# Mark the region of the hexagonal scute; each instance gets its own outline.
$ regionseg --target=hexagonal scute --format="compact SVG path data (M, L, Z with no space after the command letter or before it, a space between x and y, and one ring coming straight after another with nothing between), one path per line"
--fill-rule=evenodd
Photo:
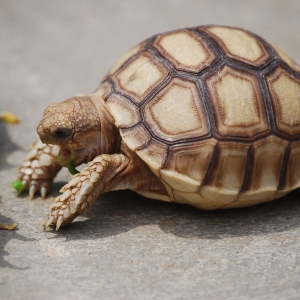
M204 109L201 104L200 97L197 90L196 84L190 81L174 78L170 82L167 86L160 91L145 107L144 112L145 121L154 134L160 138L172 142L174 141L206 136L209 132Z
M199 72L210 65L216 58L214 53L209 47L206 42L191 31L187 30L180 30L160 35L159 35L152 46L159 50L162 55L166 58L174 65L176 69L184 71L193 72Z
M168 75L168 70L165 65L157 60L151 53L147 51L143 51L136 57L132 60L127 63L116 72L111 78L115 82L115 86L118 90L126 93L133 98L135 102L139 103L143 101L148 94L164 80Z
M224 27L214 26L210 26L206 27L200 27L199 29L205 31L212 36L227 55L229 57L242 62L258 67L266 63L270 58L270 56L265 48L261 42L253 35L251 33L241 29L235 28Z
M270 92L274 110L276 123L276 127L279 131L287 134L291 136L300 134L300 79L290 74L283 68L279 67L276 71L272 73L267 77L267 81Z
M225 67L206 79L213 109L215 113L215 118L217 130L217 134L224 137L231 137L239 138L243 140L249 140L253 137L259 134L269 132L269 128L263 100L257 78L247 73L235 70L226 66Z

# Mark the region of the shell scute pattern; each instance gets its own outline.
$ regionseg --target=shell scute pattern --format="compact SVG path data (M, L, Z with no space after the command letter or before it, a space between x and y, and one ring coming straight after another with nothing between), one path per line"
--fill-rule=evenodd
M121 95L113 94L108 99L106 103L107 103L108 107L115 117L115 122L118 127L131 127L137 124L140 120L138 109L131 101ZM118 113L121 109L123 112L122 114L118 114Z
M221 69L219 69L217 74L213 74L206 79L211 101L212 110L214 111L217 134L221 137L234 137L237 139L242 138L243 140L250 139L256 138L256 136L262 134L267 135L269 132L269 125L263 99L257 77L245 72L226 66Z
M288 151L289 158L287 163L287 167L288 172L286 172L285 177L283 184L282 189L287 189L291 190L299 187L300 185L300 142L298 141L290 143Z
M189 81L180 79L175 77L171 80L169 84L158 93L155 96L143 109L144 118L145 122L155 135L169 141L174 141L184 139L188 135L190 138L208 135L208 127L205 116L197 90L196 83ZM180 111L178 108L178 103L180 103ZM185 117L189 115L189 119Z
M172 188L185 192L197 192L200 187L200 183L204 180L207 170L212 158L217 141L213 139L210 139L205 141L192 143L188 145L181 145L171 146L169 149L169 154L168 159L164 167L164 169L160 170L160 175L162 179L169 183ZM174 171L178 175L174 177Z
M275 45L272 44L272 46L277 53L278 57L284 61L290 68L297 72L300 72L300 66L291 58Z
M275 71L267 77L268 84L274 109L277 130L291 136L300 134L300 79L293 76L291 74L281 67L278 67Z
M169 34L163 34L158 36L153 44L153 45L160 53L162 55L172 63L176 69L184 71L188 71L197 73L209 66L216 58L214 53L207 44L207 42L199 37L191 31L187 30L179 30Z
M200 27L199 30L203 30L208 33L212 35L225 54L229 57L235 60L251 65L255 67L259 67L266 63L270 58L270 56L266 48L259 39L249 32L236 28L230 28L218 26L207 26L205 27Z
M133 128L123 129L120 130L123 141L129 146L131 150L135 151L141 149L142 149L150 142L151 138L151 134L150 134L142 123L139 124Z
M114 81L116 88L121 91L126 93L132 97L136 103L140 103L148 96L151 91L161 83L168 75L168 70L165 65L156 59L150 51L143 51L122 68L121 68L111 77Z
M110 93L105 99L120 131L123 141L144 160L165 185L173 201L190 204L203 209L208 209L246 206L277 198L300 186L300 149L300 67L278 48L272 46L260 37L242 29L217 26L205 26L195 28L179 30L154 36L136 47L112 69L102 84Z

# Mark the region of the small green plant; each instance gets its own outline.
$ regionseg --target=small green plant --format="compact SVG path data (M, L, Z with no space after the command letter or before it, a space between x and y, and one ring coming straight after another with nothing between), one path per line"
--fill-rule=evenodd
M21 180L16 180L12 182L12 186L16 191L20 193L25 187L22 182Z
M69 171L72 175L74 175L80 172L77 170L72 162L69 162L67 165L67 167Z

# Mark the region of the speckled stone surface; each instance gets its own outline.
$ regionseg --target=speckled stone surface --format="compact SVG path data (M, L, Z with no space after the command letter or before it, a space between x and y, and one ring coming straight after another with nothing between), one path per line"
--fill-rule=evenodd
M15 169L36 137L35 129L45 107L54 102L59 102L76 94L93 91L115 60L127 50L142 40L156 33L183 27L207 24L218 24L242 27L257 33L279 46L299 63L300 59L300 2L296 0L211 1L155 0L150 2L134 0L125 1L67 0L62 1L14 0L1 0L0 8L0 109L11 111L20 117L22 124L14 126L0 125L0 223L19 222L15 231L0 230L0 299L256 299L300 299L300 199L296 192L276 201L250 208L207 212L183 205L165 203L146 199L128 191L104 194L87 214L79 218L71 225L56 232L49 230L44 232L39 226L60 188L70 178L66 170L57 177L53 191L45 201L37 196L31 202L26 194L19 196L9 186L15 175Z

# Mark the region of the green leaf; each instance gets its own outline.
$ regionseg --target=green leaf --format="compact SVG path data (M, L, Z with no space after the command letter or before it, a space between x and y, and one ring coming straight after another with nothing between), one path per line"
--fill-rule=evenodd
M80 172L77 170L72 162L69 162L67 165L67 167L69 171L72 175L74 175Z
M21 180L16 180L14 181L13 181L11 185L12 185L12 186L17 192L21 192L24 188L25 187L22 182Z

